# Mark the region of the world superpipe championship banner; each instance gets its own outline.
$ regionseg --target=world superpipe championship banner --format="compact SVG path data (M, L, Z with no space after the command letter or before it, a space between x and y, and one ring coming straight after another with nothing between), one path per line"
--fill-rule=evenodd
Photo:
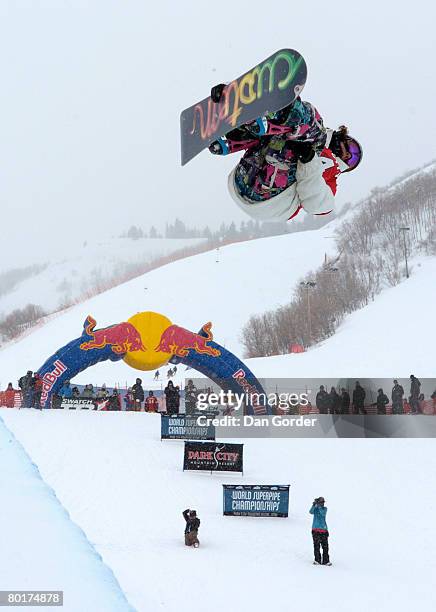
M161 439L172 439L195 440L215 440L215 428L213 425L197 426L197 418L183 415L171 416L161 414Z
M223 514L229 516L282 517L288 517L289 505L289 485L223 485Z
M185 442L183 470L190 470L219 471L243 472L243 444L220 443L208 442Z

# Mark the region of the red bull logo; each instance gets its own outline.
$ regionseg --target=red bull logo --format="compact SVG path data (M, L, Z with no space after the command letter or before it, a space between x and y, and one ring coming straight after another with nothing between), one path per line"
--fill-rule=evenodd
M142 341L141 336L137 329L129 322L124 322L110 326L106 328L95 330L96 320L92 317L88 315L85 333L92 338L88 341L84 342L80 345L80 349L85 350L101 350L107 346L111 346L112 351L118 355L126 353L130 351L145 351L147 350Z
M205 336L192 332L176 325L172 325L165 329L162 334L158 345L156 346L155 351L165 352L180 357L185 357L188 353L190 349L200 354L206 354L213 357L217 357L221 355L221 351L213 347L209 344L213 339L211 328L212 324L209 322L202 327Z

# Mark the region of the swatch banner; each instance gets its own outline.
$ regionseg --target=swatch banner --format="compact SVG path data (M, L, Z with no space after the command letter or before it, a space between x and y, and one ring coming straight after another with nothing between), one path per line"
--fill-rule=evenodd
M219 471L239 472L243 472L243 444L218 443L210 442L185 442L184 455L184 461L183 470L190 470Z
M161 439L172 439L195 440L215 440L215 427L212 425L199 426L197 423L197 418L183 415L171 416L165 415L161 415Z
M289 501L289 485L223 485L223 514L228 516L283 517L288 517Z
M91 399L69 398L64 398L61 403L60 408L65 409L84 409L95 410L95 403Z

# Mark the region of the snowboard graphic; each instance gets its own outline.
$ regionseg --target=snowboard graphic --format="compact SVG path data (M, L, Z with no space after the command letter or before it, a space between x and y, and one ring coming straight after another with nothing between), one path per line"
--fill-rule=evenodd
M296 51L291 49L281 49L241 76L229 83L225 88L220 102L214 103L210 96L184 110L180 115L181 131L181 162L183 166L219 137L224 135L231 130L270 112L278 111L294 101L300 94L306 82L307 68L304 58Z

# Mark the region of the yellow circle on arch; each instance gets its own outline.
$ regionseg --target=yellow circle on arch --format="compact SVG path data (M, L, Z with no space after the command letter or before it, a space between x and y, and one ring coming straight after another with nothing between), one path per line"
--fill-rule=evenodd
M154 351L159 344L162 334L172 323L166 316L154 312L148 311L135 314L127 322L134 326L140 335L144 350L128 351L124 357L124 361L133 368L144 371L153 370L166 364L172 355L161 351Z

